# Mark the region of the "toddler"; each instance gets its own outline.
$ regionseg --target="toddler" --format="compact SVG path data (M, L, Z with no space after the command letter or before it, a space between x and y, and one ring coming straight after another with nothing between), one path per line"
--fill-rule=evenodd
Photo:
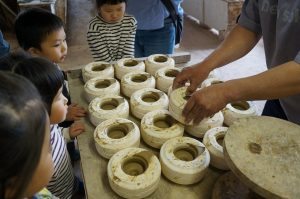
M52 63L45 59L36 57L37 58L29 58L20 62L13 67L13 72L21 75L29 79L37 88L46 106L49 115L51 127L50 128L50 134L52 150L52 154L54 165L54 173L50 182L47 187L55 196L65 199L70 198L74 194L78 184L77 180L75 179L69 155L67 152L65 141L61 133L61 129L57 124L64 121L67 113L67 100L62 93L62 89L64 80L63 75L59 69ZM84 131L84 126L80 123L75 123L70 128L70 137L73 138Z
M96 0L98 15L93 18L89 23L87 35L87 39L90 49L92 55L95 61L116 61L124 57L134 57L134 42L137 24L137 23L134 17L125 14L126 0Z

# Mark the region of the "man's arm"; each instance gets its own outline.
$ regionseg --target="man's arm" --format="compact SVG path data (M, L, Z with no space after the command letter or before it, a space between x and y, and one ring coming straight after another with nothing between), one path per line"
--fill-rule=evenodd
M300 64L294 61L290 61L264 72L257 75L245 78L234 80L229 81L223 86L230 91L232 91L228 93L228 100L232 102L242 100L255 100L276 99L300 93Z
M216 49L205 59L201 62L185 69L179 74L177 76L174 81L173 88L176 88L184 85L188 81L192 84L189 88L189 92L193 92L202 81L206 78L210 71L216 68L223 66L240 58L247 54L256 45L259 40L261 36L237 24L233 29L217 49Z
M183 111L183 116L187 119L187 123L192 120L196 123L200 122L204 117L208 117L212 115L225 107L228 103L245 100L251 100L274 99L280 98L300 93L300 65L294 61L291 61L254 76L228 81L220 84L216 84L202 89L194 93L189 100Z
M261 37L261 36L237 24L232 30L222 43L201 63L209 66L208 67L212 70L219 67L223 66L236 60L244 56L253 49Z

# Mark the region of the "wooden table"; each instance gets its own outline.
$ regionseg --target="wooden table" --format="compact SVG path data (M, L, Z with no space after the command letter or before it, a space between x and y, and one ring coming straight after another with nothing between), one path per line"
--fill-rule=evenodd
M108 160L101 157L96 150L93 137L94 126L89 121L88 117L83 120L86 126L86 132L77 138L79 150L81 157L81 166L86 194L86 198L93 199L98 199L100 198L105 199L120 198L109 186L107 174L107 166ZM207 199L211 197L211 194L214 183L219 176L225 172L213 168L209 168L207 174L203 180L196 184L187 186L179 185L173 183L162 176L159 187L154 193L146 198L158 199L169 198L176 199L180 199L184 198L189 199ZM88 107L88 104L83 97L83 82L80 78L69 75L69 87L72 101L78 103L86 108ZM141 140L140 147L151 151L158 156L159 150L149 147ZM140 121L130 116L130 119L139 125Z

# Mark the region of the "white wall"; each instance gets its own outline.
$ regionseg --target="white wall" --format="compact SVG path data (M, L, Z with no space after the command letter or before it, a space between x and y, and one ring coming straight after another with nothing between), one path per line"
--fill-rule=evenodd
M228 4L226 1L218 0L184 0L182 4L182 6L184 10L187 15L190 15L195 18L201 23L205 24L212 28L214 28L218 30L226 30L228 22Z
M204 11L203 13L204 7L204 0L184 0L182 4L181 4L183 8L185 13L188 15L190 15L195 18L199 20L200 23L204 23Z

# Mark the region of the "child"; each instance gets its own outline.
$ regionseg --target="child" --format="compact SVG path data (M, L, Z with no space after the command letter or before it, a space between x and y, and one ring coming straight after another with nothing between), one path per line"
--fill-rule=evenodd
M62 93L62 89L64 80L63 75L59 69L52 63L45 59L35 57L37 58L29 58L20 62L13 67L13 72L26 77L36 86L40 93L48 111L50 119L51 129L50 127L51 135L52 154L55 167L53 176L47 188L56 196L64 199L71 198L77 185L77 181L75 180L70 159L67 151L65 142L61 132L61 128L56 125L66 119L65 118L67 113L67 100ZM84 131L84 126L80 123L77 122L72 125L69 131L71 138L73 138Z
M48 183L53 173L53 165L51 153L49 125L49 118L43 103L37 90L30 82L23 77L9 72L0 72L0 120L1 118L0 128L0 198L7 199L35 198L39 195L32 196L45 187ZM48 191L47 198L57 198L51 196Z
M5 55L0 58L0 70L5 71L11 71L13 66L14 65L20 61L22 60L31 57L28 54L22 51L18 51L16 52L9 52L9 53Z
M17 38L19 44L24 50L28 52L33 56L38 56L43 57L48 59L52 62L56 64L61 63L64 61L67 54L67 50L66 35L64 30L63 23L61 19L55 15L43 9L33 8L34 9L29 9L19 14L15 22L15 30ZM75 103L72 103L67 89L64 83L63 93L68 99L68 113L65 120L69 121L78 120L86 115L85 109ZM60 125L64 127L69 127L72 122L65 122ZM74 144L71 145L72 150L70 152L72 158L76 159L73 154L74 154Z
M134 57L134 43L137 23L134 17L125 14L126 0L96 0L98 15L96 16L89 22L89 26L87 34L87 39L90 49L92 55L95 61L116 61L124 57Z
M0 31L0 57L4 56L5 55L9 52L10 48L10 45L8 43L4 38L1 29Z

